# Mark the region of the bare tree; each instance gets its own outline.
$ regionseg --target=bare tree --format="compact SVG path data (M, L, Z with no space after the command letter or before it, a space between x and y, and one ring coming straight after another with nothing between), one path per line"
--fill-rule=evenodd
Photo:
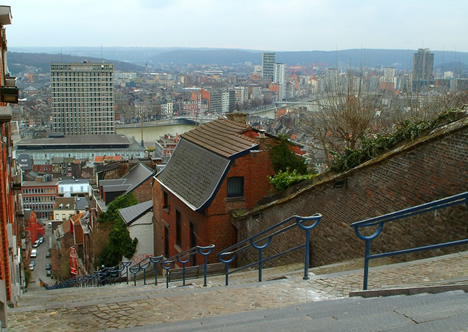
M353 76L349 73L345 77L337 78L327 84L322 97L318 99L319 110L317 118L317 125L320 129L318 135L327 149L338 152L342 152L344 148L354 149L360 146L362 138L371 135L378 129L377 120L382 107L382 95L377 92L371 92L366 84L362 74L358 76Z

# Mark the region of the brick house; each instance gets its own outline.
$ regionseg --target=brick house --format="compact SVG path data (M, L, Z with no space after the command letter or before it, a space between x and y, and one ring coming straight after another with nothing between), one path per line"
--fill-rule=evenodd
M183 134L175 151L165 168L154 177L153 190L153 205L155 240L155 254L169 257L197 245L216 245L215 253L237 242L237 231L231 223L231 213L236 210L250 210L259 200L270 192L270 185L267 177L274 174L267 145L269 138L246 125L246 114L232 114L231 119L220 119L212 121Z
M29 244L31 247L33 243L41 237L44 237L45 231L44 225L39 222L38 222L36 214L33 210L28 209L24 209L24 228L26 235L26 239L29 239Z

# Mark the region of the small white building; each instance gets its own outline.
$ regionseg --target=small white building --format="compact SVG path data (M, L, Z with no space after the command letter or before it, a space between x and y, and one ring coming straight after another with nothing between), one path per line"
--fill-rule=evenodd
M171 102L167 102L169 103L163 104L161 106L161 110L162 116L168 117L172 117L173 115L173 103Z
M58 186L58 194L61 196L65 196L68 194L71 196L82 195L86 195L86 196L90 195L90 192L91 188L88 179L65 179L67 180L63 180L59 181Z
M123 259L125 260L131 260L135 263L137 263L149 256L154 256L154 240L153 217L153 204L152 199L148 201L118 210L120 215L127 226L131 239L137 238L138 242L134 256Z

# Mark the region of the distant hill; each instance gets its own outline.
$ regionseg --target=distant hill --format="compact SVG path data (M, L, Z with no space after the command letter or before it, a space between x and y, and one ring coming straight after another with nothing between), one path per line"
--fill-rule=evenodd
M33 66L39 69L41 72L46 73L50 72L50 64L56 62L70 63L75 62L82 62L86 60L92 62L100 63L102 59L83 56L77 56L56 54L40 53L18 53L8 51L8 66L11 73L15 74L24 70L25 66ZM125 71L123 72L140 71L144 68L135 64L113 60L102 60L105 62L114 64L114 70Z
M281 52L276 52L276 61L279 63L284 63L290 66L309 66L313 64L317 66L346 68L350 66L355 67L394 67L398 69L411 69L413 60L414 51L404 50L388 50L368 49L360 50L356 49L354 50L328 51ZM167 64L171 63L179 65L190 63L194 65L207 64L229 65L247 62L254 64L261 64L261 51L229 50L200 50L175 50L159 53L151 58L151 63L163 63ZM434 66L438 66L448 62L459 62L468 64L468 53L445 51L434 51Z
M11 47L9 54L9 64L20 63L25 63L33 58L37 58L29 64L37 63L43 69L49 68L50 62L67 62L87 60L92 61L98 61L102 58L109 62L113 62L117 70L130 71L135 70L147 64L156 65L166 64L183 65L191 64L195 65L212 64L221 66L246 63L261 64L261 50L221 49L212 49L200 48L196 49L182 48L117 47L80 47L59 49L50 47L35 48L31 47L15 48ZM394 67L398 69L412 69L413 54L418 50L355 49L348 50L324 51L276 52L276 61L291 66L311 66L312 64L325 67L333 67L346 68L350 66L355 67ZM454 63L468 65L468 52L440 51L432 51L434 55L434 66L438 67L448 63ZM36 53L28 58L30 53ZM131 68L131 64L138 65Z

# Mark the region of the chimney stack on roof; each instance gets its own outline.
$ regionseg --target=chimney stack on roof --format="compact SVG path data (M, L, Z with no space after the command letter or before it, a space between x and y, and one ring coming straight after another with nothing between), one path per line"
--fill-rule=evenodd
M236 112L232 113L226 113L226 115L229 120L244 124L247 124L247 113L241 113Z

